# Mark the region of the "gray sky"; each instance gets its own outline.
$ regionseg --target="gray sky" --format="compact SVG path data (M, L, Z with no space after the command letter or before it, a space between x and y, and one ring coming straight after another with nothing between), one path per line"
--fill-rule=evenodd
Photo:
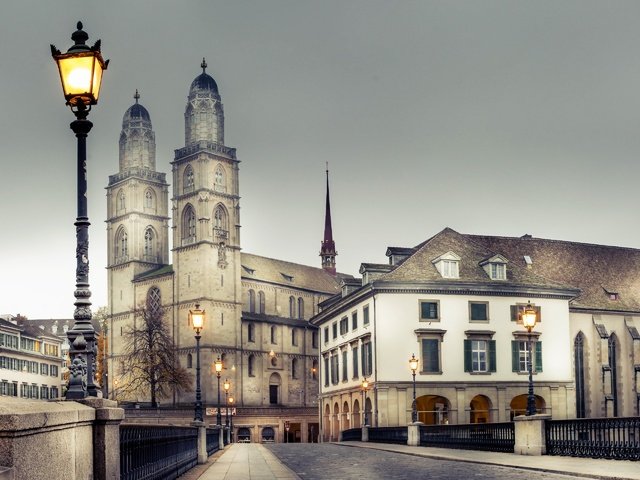
M0 23L0 157L1 165L0 212L2 220L0 313L21 313L31 318L72 317L75 272L75 138L68 125L74 118L64 103L49 42L66 52L77 20L82 20L91 42L101 37L104 56L111 59L100 101L88 118L95 124L88 140L91 281L94 309L106 303L105 185L118 168L118 139L123 115L138 88L156 133L158 170L169 173L173 150L184 146L183 116L189 85L198 74L203 56L219 86L225 110L226 145L237 148L241 166L242 246L247 252L318 266L323 224L325 161L330 165L333 224L338 270L356 275L361 262L385 262L386 246L413 246L448 226L465 233L517 236L527 233L540 237L640 248L640 219L635 216L640 147L640 2L539 1L301 1L168 1L42 1L3 2Z

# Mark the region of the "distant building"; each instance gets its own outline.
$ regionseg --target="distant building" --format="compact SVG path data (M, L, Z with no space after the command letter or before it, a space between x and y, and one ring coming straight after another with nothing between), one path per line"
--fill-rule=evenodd
M62 369L63 363L62 352L63 340L55 334L25 320L18 321L14 316L4 316L0 321L0 395L44 400L60 398L62 391Z
M156 170L154 133L149 112L140 103L136 91L135 102L125 113L121 132L119 171L110 177L107 189L108 279L109 340L113 348L109 363L109 395L117 398L122 369L123 332L136 321L136 309L145 304L162 309L179 353L181 365L195 374L195 333L188 323L188 312L198 304L207 312L201 343L203 403L209 409L217 405L217 384L209 369L218 356L225 362L222 380L229 378L238 413L234 424L238 437L255 441L283 438L285 421L289 422L290 441L308 441L318 435L317 399L318 389L317 377L319 345L316 328L307 321L318 312L316 304L340 291L341 275L335 273L335 245L332 237L327 178L327 206L324 238L321 245L322 269L241 252L239 163L235 149L224 145L224 113L217 85L202 63L203 72L191 82L185 112L185 146L176 150L172 166L171 200L165 174ZM177 406L193 406L195 392L163 400ZM296 221L287 228L301 228ZM127 399L144 402L149 398ZM173 261L169 265L170 247Z
M428 424L508 421L526 410L529 358L533 361L536 408L557 418L633 416L640 414L640 334L640 250L540 239L527 235L517 238L460 234L447 228L414 248L388 247L388 264L361 264L362 282L343 281L342 293L321 303L321 311L310 321L321 330L321 413L324 440L337 439L341 430L362 425L364 409L369 424L380 426L405 425L411 421L412 401L412 377L408 361L414 352L420 363L416 378L418 420ZM539 322L532 333L534 347L529 352L527 331L523 328L520 314L529 301L536 310ZM364 376L371 383L365 397L361 384Z

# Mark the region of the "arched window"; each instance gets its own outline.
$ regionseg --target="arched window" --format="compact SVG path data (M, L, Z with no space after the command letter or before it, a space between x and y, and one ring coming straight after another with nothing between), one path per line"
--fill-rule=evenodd
M618 407L617 384L617 337L615 333L612 333L608 341L608 361L610 369L610 382L611 400L613 407L613 416L618 417Z
M248 293L249 308L249 312L251 313L255 313L255 291L251 289L250 289Z
M271 326L270 330L271 336L271 342L272 344L276 344L276 328L275 326Z
M297 346L298 342L297 341L297 329L294 327L292 327L291 332L291 342L292 346Z
M265 312L265 295L263 291L259 291L258 293L259 307L258 313L264 314Z
M576 418L586 418L586 406L585 397L586 393L585 386L584 348L584 336L582 332L579 332L574 341L574 362L576 390Z
M248 341L251 342L255 342L255 326L253 323L249 323L248 326Z
M255 359L254 355L249 355L248 360L248 376L252 377L255 376Z
M299 297L298 300L298 319L304 319L304 301L302 297Z
M124 262L128 260L128 236L125 228L121 226L117 231L115 239L115 259L116 263Z
M117 201L117 210L121 211L125 209L126 205L126 200L125 195L123 190L120 190L118 194Z
M193 192L194 188L194 174L193 169L191 165L187 165L184 171L183 180L183 186L184 184L183 193Z
M296 379L298 376L298 360L295 358L293 358L291 364L291 374L293 379Z
M154 200L154 195L151 189L147 189L145 192L144 204L146 209L151 210L155 209Z
M183 212L182 221L182 237L186 242L182 243L191 243L195 241L196 237L196 219L195 212L192 206L189 203L185 208Z
M155 236L152 227L148 226L145 230L144 237L144 252L145 260L151 261L155 261L154 257L154 248Z
M216 166L214 182L215 183L214 188L217 191L222 192L226 191L225 184L225 175L224 168L220 165Z
M161 312L161 293L158 287L154 287L149 288L147 295L147 308L150 314L155 315Z
M227 217L226 212L223 206L220 203L216 208L214 212L214 229L223 230L227 231Z
M289 301L289 307L290 311L289 314L290 318L294 318L296 317L295 312L296 314L296 301L294 297L292 296L290 296Z
M192 354L189 353L187 356L187 368L189 369L193 368L193 365Z

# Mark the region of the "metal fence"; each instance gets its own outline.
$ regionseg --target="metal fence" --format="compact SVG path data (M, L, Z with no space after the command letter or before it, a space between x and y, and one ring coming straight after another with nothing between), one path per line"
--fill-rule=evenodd
M120 425L120 471L122 480L173 480L197 464L197 427L186 427L151 425L124 425Z
M402 444L406 445L408 440L408 430L406 426L402 427L386 427L368 428L368 434L369 442L384 443Z
M420 425L420 446L438 447L513 453L515 444L515 430L513 422L499 423L465 424L457 425Z
M222 430L215 428L216 429L211 428L207 428L206 433L206 448L208 457L219 450L219 436ZM226 435L224 435L223 438L226 446Z
M361 441L362 439L362 428L351 428L353 429L348 429L341 432L341 437L342 441Z
M631 460L640 460L640 417L621 418L582 419L566 420L547 420L546 425L546 450L548 455L560 455L582 457Z

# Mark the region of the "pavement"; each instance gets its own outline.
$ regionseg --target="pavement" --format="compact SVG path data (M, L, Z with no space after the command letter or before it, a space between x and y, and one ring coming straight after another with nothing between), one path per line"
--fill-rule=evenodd
M507 453L462 450L360 442L336 442L335 445L347 448L359 448L391 452L418 457L515 468L520 470L569 475L576 477L612 480L640 480L640 461L630 461L580 458L557 456L526 456ZM283 479L300 480L298 476L281 462L276 456L261 444L249 443L245 444L233 444L209 458L207 463L198 466L179 478L181 480L260 480ZM331 477L329 469L327 478Z

